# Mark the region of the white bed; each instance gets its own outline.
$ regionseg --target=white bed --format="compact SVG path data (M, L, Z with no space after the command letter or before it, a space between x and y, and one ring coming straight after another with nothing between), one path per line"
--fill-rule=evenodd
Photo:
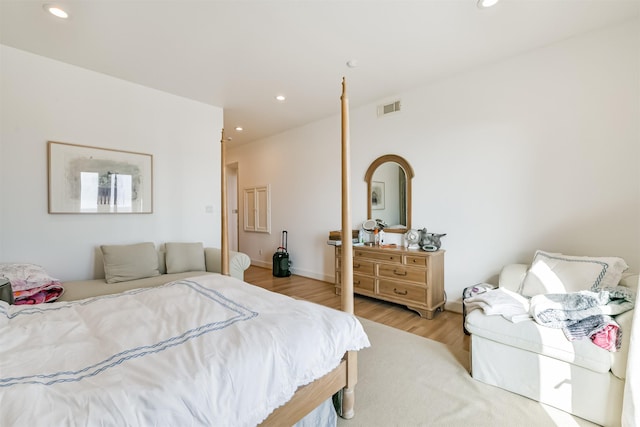
M261 422L276 408L287 402L298 388L323 376L338 366L345 352L367 347L369 343L360 323L350 314L273 293L231 277L214 274L170 283L161 287L132 290L124 293L76 301L27 306L0 305L0 357L2 369L0 376L0 426L38 425L165 426L207 425L212 426L252 426Z
M370 345L361 326L353 314L352 263L349 168L348 103L343 78L342 91L342 226L343 233L342 311L292 299L248 284L229 276L224 131L221 143L221 274L185 279L155 288L136 289L117 294L34 306L15 306L0 302L0 426L98 425L103 426L217 426L290 425L317 426L336 422L331 397L340 390L340 415L346 418L354 417L354 390L357 380L357 350Z

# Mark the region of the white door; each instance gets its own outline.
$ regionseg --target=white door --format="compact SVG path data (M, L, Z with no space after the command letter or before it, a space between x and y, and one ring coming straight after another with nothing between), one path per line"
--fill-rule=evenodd
M227 230L229 250L234 251L238 251L238 232L239 234L238 225L239 224L238 217L238 162L226 165L227 187L227 220L228 218Z

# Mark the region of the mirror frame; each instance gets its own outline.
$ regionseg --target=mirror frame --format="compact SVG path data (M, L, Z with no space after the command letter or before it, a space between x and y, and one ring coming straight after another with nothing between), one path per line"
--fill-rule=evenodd
M373 161L365 173L365 180L367 184L367 220L372 218L371 194L372 178L378 166L387 162L394 162L400 165L400 166L405 172L407 180L406 188L407 220L406 228L389 229L385 229L385 232L398 233L404 233L411 228L412 198L412 178L415 176L413 170L409 163L403 158L397 155L389 154L380 157Z

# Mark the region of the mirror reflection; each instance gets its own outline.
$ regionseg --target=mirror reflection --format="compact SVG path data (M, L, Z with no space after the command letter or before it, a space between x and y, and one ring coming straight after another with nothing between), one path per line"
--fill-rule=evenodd
M404 232L411 227L411 180L413 173L411 166L402 157L394 155L385 155L375 160L368 169L365 177L368 187L369 199L367 209L368 218L380 220L386 224L385 231L391 231Z

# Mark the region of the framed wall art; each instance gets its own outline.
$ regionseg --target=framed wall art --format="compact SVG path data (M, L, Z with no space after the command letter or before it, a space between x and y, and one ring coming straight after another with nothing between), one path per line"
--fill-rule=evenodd
M380 210L385 209L385 183L377 181L372 181L371 186L371 208L375 210Z
M52 214L65 213L113 214L118 213L153 213L153 156L148 154L49 141L47 145L48 156L48 212Z

